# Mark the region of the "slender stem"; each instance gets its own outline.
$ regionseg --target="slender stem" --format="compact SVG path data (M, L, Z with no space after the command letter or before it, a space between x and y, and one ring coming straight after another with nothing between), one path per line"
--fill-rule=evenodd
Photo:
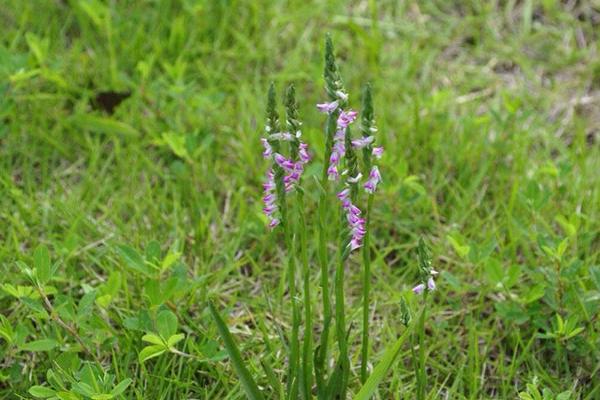
M336 338L338 342L340 355L339 356L342 373L342 378L340 387L340 391L338 398L345 399L346 397L347 382L350 368L348 354L348 347L346 335L345 305L344 286L345 262L348 257L349 253L345 246L347 242L347 232L344 228L345 233L342 241L342 245L339 251L340 256L338 265L336 270L335 281L335 303L336 325Z
M298 395L298 382L299 356L299 327L300 323L299 312L296 296L296 273L295 254L293 242L291 221L288 217L287 208L283 203L281 208L282 218L282 222L288 256L287 276L289 293L292 310L292 328L290 342L290 347L288 373L288 398L293 399L297 399ZM285 196L281 201L285 204Z
M328 354L329 333L332 315L332 310L330 294L328 255L327 247L328 237L327 231L328 227L327 214L327 198L329 194L329 183L327 173L328 165L328 161L331 155L333 138L336 127L337 113L333 113L328 116L326 126L326 142L321 181L322 190L318 204L319 229L318 238L318 255L320 267L321 281L320 283L322 296L323 318L323 328L321 333L319 350L315 364L315 375L319 394L319 398L323 398L326 387L325 373L324 369Z
M364 239L363 254L363 262L364 266L363 273L363 281L362 285L363 289L363 302L362 309L363 315L362 326L361 370L361 382L364 383L368 377L367 367L369 348L369 318L370 290L371 272L370 263L371 259L370 248L370 231L369 227L371 216L371 211L373 199L373 195L371 193L368 197L365 226L366 231Z
M425 333L425 322L427 306L428 291L427 288L424 292L424 299L423 306L420 317L419 322L419 326L418 330L419 334L418 340L419 344L419 378L417 382L417 400L424 400L426 391L427 381L425 366L426 357L424 341Z
M84 352L91 356L98 365L101 364L99 359L93 351L87 347L83 340L79 335L74 327L68 324L62 320L58 314L50 301L43 290L41 286L38 285L37 289L43 301L45 307L51 318L54 320L70 334L79 344L82 348Z
M310 271L308 259L306 221L304 207L304 195L303 191L298 191L298 210L299 222L300 244L300 254L302 265L304 304L304 333L302 370L303 378L303 395L304 399L310 399L312 390L312 348L313 344L312 335L313 325L312 320L313 318L312 313L310 289Z

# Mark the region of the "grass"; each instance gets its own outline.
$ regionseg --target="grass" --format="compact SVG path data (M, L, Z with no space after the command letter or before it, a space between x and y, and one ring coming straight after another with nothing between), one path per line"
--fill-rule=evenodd
M159 1L117 2L73 1L30 2L9 0L0 9L0 263L3 275L0 281L0 398L28 398L29 387L47 382L47 371L74 362L69 353L91 361L67 331L47 322L54 314L73 325L116 383L132 378L124 396L131 399L244 398L243 389L226 356L207 302L211 298L232 332L250 374L257 379L265 398L278 398L287 366L281 343L292 321L284 288L285 255L265 226L260 200L265 164L259 153L268 84L272 79L279 88L295 82L306 141L318 155L307 173L306 203L313 313L321 321L316 222L319 191L313 181L321 175L324 121L313 106L323 98L323 35L331 31L352 107L359 108L361 84L371 81L380 140L387 149L380 168L384 179L370 213L372 257L370 359L377 362L402 333L399 296L406 295L415 311L419 301L409 291L417 280L416 244L423 234L429 239L434 266L440 273L437 290L428 299L426 338L428 398L515 398L519 392L548 389L556 394L569 390L575 400L600 397L598 315L600 292L600 152L599 148L600 66L598 38L599 6L593 2L514 1L502 2L288 1ZM350 396L360 390L361 269L358 256L345 272L346 325L350 325ZM56 269L46 290L57 310L48 312L35 294L13 295L10 286L31 286L18 261L31 266L38 244L48 247ZM414 398L416 388L410 348L404 345L375 398ZM142 336L150 330L185 333L175 348L186 356L168 351L141 364ZM104 104L114 91L127 98L112 110ZM177 317L157 327L157 313L167 308ZM77 379L104 374L84 367Z

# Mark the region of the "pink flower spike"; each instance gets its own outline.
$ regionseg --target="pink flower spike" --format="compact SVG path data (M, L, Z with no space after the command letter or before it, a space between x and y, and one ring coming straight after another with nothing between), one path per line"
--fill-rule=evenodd
M412 290L413 292L418 295L422 294L425 289L425 284L422 284L422 283L412 288Z
M384 149L383 147L374 147L372 151L372 155L376 158L379 159L382 157Z
M427 287L429 291L432 291L436 289L436 285L434 280L433 277L430 277L427 282Z
M326 103L321 103L316 105L318 110L323 113L331 113L337 109L338 105L339 104L337 100L332 102Z
M361 149L371 144L374 140L374 136L367 136L369 137L365 137L358 139L353 140L352 143L353 147L357 149Z

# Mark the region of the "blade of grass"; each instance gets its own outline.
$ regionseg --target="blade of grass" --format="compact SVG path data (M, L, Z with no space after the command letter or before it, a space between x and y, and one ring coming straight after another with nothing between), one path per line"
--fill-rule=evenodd
M385 377L399 353L402 345L409 336L411 331L411 324L404 332L391 346L386 349L381 360L374 369L372 373L354 398L354 400L367 400L371 398L377 387Z
M232 362L234 369L240 380L243 388L250 400L262 400L264 399L256 383L248 370L244 364L239 350L226 324L210 300L208 304L213 318L214 319L220 334L224 342L226 350Z

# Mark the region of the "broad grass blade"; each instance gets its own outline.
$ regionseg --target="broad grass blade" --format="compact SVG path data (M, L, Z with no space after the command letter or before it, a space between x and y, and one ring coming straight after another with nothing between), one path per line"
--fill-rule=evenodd
M210 311L225 345L226 350L232 362L235 371L239 378L249 400L262 400L264 399L256 383L248 370L244 364L239 350L226 324L210 300L209 302L209 307Z
M369 377L358 393L354 398L354 400L367 400L371 398L377 387L385 377L399 353L402 345L409 336L411 330L410 326L396 341L394 344L386 349L382 358L375 368L373 372Z

